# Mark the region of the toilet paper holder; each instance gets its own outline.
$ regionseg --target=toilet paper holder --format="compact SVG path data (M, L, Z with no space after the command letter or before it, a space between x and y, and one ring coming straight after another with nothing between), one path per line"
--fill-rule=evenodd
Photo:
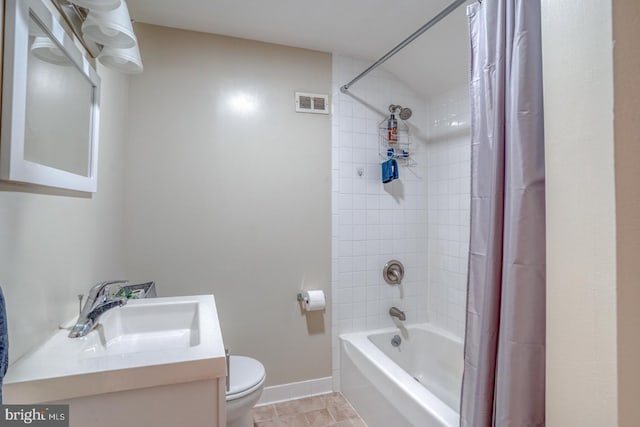
M299 292L297 295L297 301L303 304L306 302L304 293L303 292Z
M303 290L297 294L297 299L301 306L304 311L324 311L326 304L326 298L323 290L309 290L305 291Z

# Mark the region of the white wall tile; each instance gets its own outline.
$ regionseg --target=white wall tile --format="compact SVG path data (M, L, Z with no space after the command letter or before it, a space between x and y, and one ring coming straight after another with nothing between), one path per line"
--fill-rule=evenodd
M380 68L353 87L352 91L380 111L386 111L390 103L410 106L414 112L411 123L414 134L429 135L427 140L414 139L413 156L418 165L412 172L401 166L399 181L384 185L380 181L380 161L377 128L383 116L338 91L341 84L369 64L352 58L333 55L333 103L339 107L333 111L333 154L340 159L333 161L333 225L334 270L333 279L334 328L333 369L334 389L338 388L340 372L338 335L347 332L393 326L387 312L393 304L406 311L412 322L431 321L459 336L464 335L467 265L469 242L470 140L468 89L463 87L424 102L405 85ZM406 273L402 288L388 286L382 278L382 266L391 258L399 258L405 265Z
M380 158L378 143L378 124L384 117L370 108L339 92L339 86L369 64L351 58L333 55L333 102L339 109L333 111L333 127L334 131L333 152L340 159L333 162L333 200L337 201L333 219L339 222L334 228L334 247L338 251L334 265L338 270L332 283L334 311L337 320L334 324L334 352L333 356L334 380L339 377L339 352L337 336L343 332L393 326L387 311L393 304L401 307L413 321L425 321L428 315L427 290L427 234L428 230L427 209L427 145L422 141L415 140L412 155L418 164L413 173L404 167L400 167L400 180L383 186L380 179ZM353 93L380 111L387 111L390 104L409 106L414 112L412 124L420 134L427 134L426 104L409 88L384 70L379 69L352 87ZM397 258L405 264L406 274L402 295L399 289L390 287L382 280L382 267L391 258Z
M428 195L428 231L429 295L428 302L431 321L461 337L464 333L464 323L466 307L466 286L469 242L470 198L470 129L468 91L465 86L430 100L427 106L429 112L428 177L427 181Z

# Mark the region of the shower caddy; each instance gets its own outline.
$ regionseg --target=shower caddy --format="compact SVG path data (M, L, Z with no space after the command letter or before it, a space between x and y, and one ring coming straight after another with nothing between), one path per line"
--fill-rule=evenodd
M398 165L405 166L409 168L417 166L417 164L413 157L411 134L409 127L403 119L397 118L397 142L393 141L389 141L388 134L388 118L386 118L378 124L379 154L380 158L384 161L393 158L397 161ZM393 149L393 153L389 152Z

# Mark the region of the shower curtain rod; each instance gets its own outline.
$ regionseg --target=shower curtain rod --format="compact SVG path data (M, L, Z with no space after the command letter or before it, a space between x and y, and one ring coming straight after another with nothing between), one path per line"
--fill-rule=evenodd
M421 35L430 28L452 12L459 6L468 0L455 0L438 14L421 27L374 63L349 82L341 87L340 90L344 94L348 91L349 87L383 63L405 47Z

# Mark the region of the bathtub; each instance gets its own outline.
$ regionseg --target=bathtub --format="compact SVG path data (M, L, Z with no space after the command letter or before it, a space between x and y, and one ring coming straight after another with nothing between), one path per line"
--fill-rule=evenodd
M340 335L341 349L341 391L362 417L369 427L458 427L460 394L463 366L463 344L459 338L431 324L415 324L402 329L392 328ZM391 346L393 335L400 335L402 342L398 347Z

